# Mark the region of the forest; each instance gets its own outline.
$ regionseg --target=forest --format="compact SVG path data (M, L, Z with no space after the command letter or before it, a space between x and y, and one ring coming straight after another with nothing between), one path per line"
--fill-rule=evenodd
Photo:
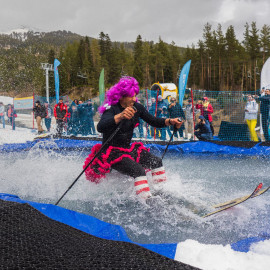
M243 40L239 41L236 37L235 29L232 25L223 31L221 23L214 30L210 23L206 23L202 30L202 37L197 43L185 48L177 46L172 40L170 44L164 42L161 36L157 42L144 40L139 34L134 42L112 42L108 34L101 31L98 38L85 37L65 31L50 32L45 34L29 32L24 38L13 36L0 35L0 91L4 93L12 93L18 95L35 91L41 95L45 95L45 79L44 72L41 68L41 63L52 63L56 57L61 63L59 67L60 89L60 94L68 94L74 91L79 92L87 88L91 96L95 96L98 92L98 82L100 73L103 67L105 71L105 85L107 89L116 82L120 76L134 76L138 81L141 88L150 88L154 82L167 83L172 82L177 85L180 72L186 61L192 60L187 87L194 89L203 89L213 91L252 91L260 88L260 73L264 63L270 55L270 25L263 25L261 29L257 28L256 22L244 24ZM54 83L53 72L50 72L50 95L54 95Z

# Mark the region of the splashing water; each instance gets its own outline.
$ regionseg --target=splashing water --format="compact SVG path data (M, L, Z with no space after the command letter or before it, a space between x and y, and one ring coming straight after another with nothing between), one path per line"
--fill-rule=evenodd
M134 193L133 180L114 171L101 183L97 185L88 181L82 176L59 204L64 207L94 216L104 221L123 226L132 240L142 243L172 243L191 239L210 244L226 244L234 242L240 239L256 235L261 232L269 233L270 224L269 217L270 210L269 193L263 195L215 216L205 219L201 218L202 214L213 210L210 205L248 194L252 191L259 182L263 182L265 186L270 185L270 181L268 177L270 171L269 160L245 158L241 159L237 158L231 159L182 157L178 159L165 159L164 164L166 169L168 180L165 184L162 192L155 192L150 181L150 189L157 195L147 203L140 201ZM82 152L69 152L61 153L53 141L38 142L28 153L19 153L1 154L0 171L1 192L15 194L24 199L47 203L55 203L81 172L84 159L88 153Z

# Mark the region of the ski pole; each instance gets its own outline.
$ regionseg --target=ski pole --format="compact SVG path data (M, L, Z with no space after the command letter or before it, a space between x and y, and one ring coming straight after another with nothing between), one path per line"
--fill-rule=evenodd
M107 144L109 142L110 142L117 133L121 128L123 124L124 121L122 120L115 130L107 140L103 143L101 148L100 149L95 155L92 159L83 170L73 182L65 192L55 204L56 205L60 204L59 203L62 199L67 193L74 185L78 180L81 176L92 163L99 155L103 150Z
M161 159L163 159L163 157L164 157L171 142L173 137L177 130L176 126L174 124L174 129L169 141L166 146L166 147L162 156ZM178 121L182 122L182 119L180 118L178 118Z

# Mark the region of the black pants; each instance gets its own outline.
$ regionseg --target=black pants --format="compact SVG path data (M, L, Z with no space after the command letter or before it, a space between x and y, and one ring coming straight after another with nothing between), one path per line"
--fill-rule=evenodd
M62 135L62 133L64 126L65 123L63 119L58 119L56 120L57 126L56 131L57 129L57 135L60 136Z
M123 174L126 175L136 178L137 177L144 176L146 175L145 170L147 168L151 169L155 169L163 166L162 163L162 159L148 152L149 151L142 150L139 163L130 159L131 158L123 158L120 162L113 165L112 164L112 169L114 169Z

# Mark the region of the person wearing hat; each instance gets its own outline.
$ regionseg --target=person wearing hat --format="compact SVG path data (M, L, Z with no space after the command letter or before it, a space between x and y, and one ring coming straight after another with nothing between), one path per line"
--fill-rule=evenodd
M104 103L99 109L101 114L101 118L96 128L103 136L102 144L103 144L102 153L93 161L89 167L86 167L102 146L101 144L96 144L92 149L90 154L87 158L84 165L86 178L91 181L98 183L108 173L113 169L123 174L134 178L134 189L137 195L142 199L146 199L151 197L151 193L146 174L146 169L151 169L153 186L157 187L166 181L165 169L161 158L154 155L140 142L131 143L134 129L139 123L139 118L141 118L150 125L160 128L174 124L176 128L180 128L182 124L177 118L173 119L167 118L158 118L151 115L142 104L136 102L139 91L139 85L136 79L132 77L122 77L119 82L110 88L106 93L106 98ZM111 136L118 127L118 132L112 139Z
M206 120L204 116L200 115L198 121L198 122L195 127L195 131L194 133L196 137L200 140L204 141L208 140L212 140L212 133L210 125L208 121L209 120Z
M44 131L42 127L42 119L46 117L46 111L45 107L41 104L39 100L38 99L35 103L35 105L33 109L35 119L36 119L37 126L38 130L38 134L42 134L43 130Z
M212 123L213 119L212 118L213 108L209 101L208 97L204 97L203 100L203 116L204 116L206 120L208 120L209 123L211 128L212 133L214 136L214 129Z
M188 99L188 103L183 109L183 110L185 113L186 119L185 124L185 128L184 132L185 136L185 139L188 139L188 131L191 130L191 136L190 140L194 140L194 128L193 113L194 110L194 117L198 112L199 114L200 110L197 110L194 105L192 109L192 99L190 98Z
M61 136L63 131L64 126L66 122L68 110L67 111L67 107L63 102L63 98L61 97L60 96L59 101L54 107L54 115L56 119L57 129L56 127L57 135L60 136Z

